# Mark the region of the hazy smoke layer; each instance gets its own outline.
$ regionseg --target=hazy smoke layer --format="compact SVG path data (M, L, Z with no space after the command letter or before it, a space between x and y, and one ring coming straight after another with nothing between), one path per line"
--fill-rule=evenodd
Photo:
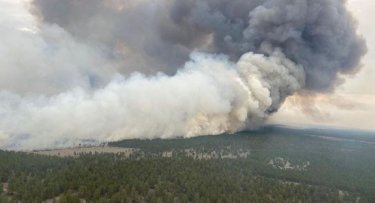
M355 26L342 0L162 0L155 2L147 0L35 0L29 4L23 0L12 1L0 0L0 30L3 34L0 43L0 148L29 149L72 146L87 140L102 141L112 141L127 138L163 138L232 132L261 125L268 115L276 111L288 96L301 89L316 91L331 90L337 82L338 75L353 73L366 50L364 41L356 35Z

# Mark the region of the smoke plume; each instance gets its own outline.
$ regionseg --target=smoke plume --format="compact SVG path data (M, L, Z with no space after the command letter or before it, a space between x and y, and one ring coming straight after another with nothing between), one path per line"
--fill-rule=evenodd
M0 0L0 29L2 36L0 51L0 147L14 149L32 149L73 146L88 140L100 142L114 141L129 138L158 138L187 137L211 134L229 133L262 125L269 115L277 111L287 97L300 90L315 92L325 92L333 90L341 74L354 74L366 49L364 40L356 34L356 25L342 0L162 0L155 2L148 0L54 0L12 1Z

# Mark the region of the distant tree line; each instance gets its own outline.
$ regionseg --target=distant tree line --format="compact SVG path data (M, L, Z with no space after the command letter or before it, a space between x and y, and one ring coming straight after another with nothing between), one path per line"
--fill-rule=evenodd
M373 158L375 148L371 145L361 143L324 140L316 137L295 135L278 135L266 133L251 135L244 134L202 137L189 139L157 140L130 140L108 144L111 146L135 148L140 149L128 157L121 154L88 154L72 157L59 158L26 153L0 151L0 183L8 183L8 192L0 191L0 203L15 202L33 203L46 201L71 203L84 201L91 202L132 202L171 202L175 203L200 202L375 202L375 162ZM269 160L276 157L282 157L293 163L300 164L308 160L311 164L307 170L280 170L269 165ZM207 153L220 152L216 158L200 160L187 155L186 150L192 150L197 153ZM237 155L244 151L250 151L249 157L229 159L220 155ZM173 155L169 157L163 156L163 152L169 152Z

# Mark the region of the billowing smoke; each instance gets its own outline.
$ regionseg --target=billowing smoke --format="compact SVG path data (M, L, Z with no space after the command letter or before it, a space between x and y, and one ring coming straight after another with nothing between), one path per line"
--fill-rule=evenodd
M364 40L357 36L354 21L347 11L343 0L162 0L156 2L149 0L36 0L30 2L23 0L12 1L0 0L0 29L2 36L0 54L0 148L29 149L73 146L87 139L102 142L119 140L127 138L158 138L185 137L232 132L261 125L269 115L276 111L287 97L300 90L316 92L331 91L339 81L340 75L356 73L361 57L366 51Z

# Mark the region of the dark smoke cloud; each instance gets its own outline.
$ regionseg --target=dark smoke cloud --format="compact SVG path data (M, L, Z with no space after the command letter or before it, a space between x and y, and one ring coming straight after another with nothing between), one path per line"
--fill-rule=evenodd
M22 0L0 0L0 32L2 36L0 43L0 148L17 149L28 149L72 146L87 140L102 142L115 141L128 138L169 138L178 136L189 137L193 136L236 132L243 129L258 127L273 113L279 110L285 99L299 91L319 92L332 90L338 82L340 74L352 74L357 71L360 60L366 51L365 41L356 34L356 25L342 0L119 0L34 0L27 4Z
M366 51L365 41L356 34L356 25L351 15L347 11L343 0L237 0L233 1L221 0L175 0L171 1L163 0L157 2L147 1L139 1L135 3L131 0L83 0L79 1L71 0L34 0L34 5L40 16L45 22L58 24L79 38L88 39L104 44L109 50L116 50L116 44L123 43L138 53L132 57L126 56L124 60L135 60L129 68L141 68L142 64L134 58L138 55L140 60L150 60L142 65L144 69L152 67L155 71L165 71L172 73L186 61L193 50L226 54L234 61L238 60L245 52L266 53L262 48L264 43L270 44L274 48L281 48L282 52L295 63L303 65L306 73L306 89L317 91L333 90L332 89L339 74L350 74L355 71L360 60Z

